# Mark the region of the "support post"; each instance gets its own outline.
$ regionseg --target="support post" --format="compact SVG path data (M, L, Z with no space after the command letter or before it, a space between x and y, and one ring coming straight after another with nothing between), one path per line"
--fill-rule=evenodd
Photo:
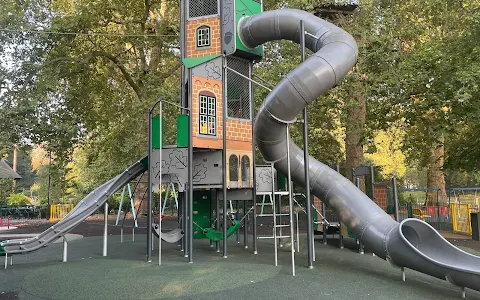
M123 242L123 226L120 231L120 237L121 239L120 240L122 244Z
M135 227L132 227L132 242L136 241L135 240Z
M399 221L399 210L398 195L396 178L394 176L392 179L392 188L394 204L394 209L395 219L398 223Z
M293 241L294 239L294 227L293 212L294 208L293 197L291 173L290 156L290 145L289 128L289 124L287 124L286 131L287 144L286 142L287 150L287 178L288 182L289 200L289 206L290 214L289 212L290 224L291 247L292 276L295 276L295 246Z
M306 206L307 236L307 252L308 268L313 269L313 227L312 208L312 204L310 192L309 169L309 162L308 139L308 128L307 107L305 106L303 113L303 129L304 151L304 163L305 185ZM304 20L300 20L300 31L301 61L304 62L306 58L305 47L305 25Z
M216 207L215 218L216 216L215 225L215 229L218 230L220 229L220 212L219 214L220 208L220 203L218 195L219 190L215 190L215 197ZM215 242L216 252L219 253L220 251L220 245L219 241L217 241Z
M7 269L8 263L8 253L5 253L5 256L4 269Z
M462 287L462 299L465 299L466 297L466 288L464 287Z
M403 283L404 282L406 281L406 277L404 267L401 267L402 279Z
M342 224L339 220L339 245L340 249L344 249L344 243L342 231ZM337 163L336 168L336 172L339 173L340 173L340 167Z
M193 210L193 173L193 102L190 95L189 108L189 124L188 128L189 132L188 137L188 176L189 180L188 185L188 201L187 210L188 242L188 253L189 263L193 263L193 222L192 224ZM188 71L190 80L189 81L189 91L193 90L192 89L192 84L191 80L192 76L192 72L190 68ZM191 93L188 94L191 95Z
M364 254L364 246L361 240L360 239L356 240L358 241L359 247L359 252L360 254ZM360 189L360 178L358 177L354 177L355 181L355 185Z
M147 191L148 195L147 208L147 262L152 262L152 180L152 176L153 176L151 168L150 168L152 160L152 153L153 155L152 146L152 109L149 109L148 118L148 172L148 184ZM132 240L134 240L134 228L132 234Z
M161 197L162 193L162 169L163 135L163 126L162 122L163 110L163 104L161 101L159 104L159 161L160 165L159 170L159 187L158 185L159 193L159 205L158 210L159 214L158 231L158 254L159 258L158 264L161 265L161 247L162 237L161 239L162 231L162 214L163 214ZM153 249L153 242L152 243L152 251ZM151 240L153 241L153 235Z
M239 211L239 200L236 200L235 203L235 210L236 208L235 216L235 220L239 221L239 215L238 217ZM237 230L236 233L236 243L239 244L240 244L240 230Z
M63 262L67 262L67 256L68 246L68 242L65 236L63 236Z
M104 211L104 227L103 246L103 255L104 257L107 256L107 246L108 228L108 202L105 202Z
M257 212L256 181L256 155L255 138L255 134L252 129L252 155L253 177L253 186L252 190L253 208L253 219L252 229L253 237L252 241L253 253L256 254L258 253L257 248L257 229L256 216ZM254 95L254 87L251 80L249 80L250 98L250 114L252 121L252 128L254 127L255 117L255 111L254 106L255 108ZM249 63L249 77L252 78L253 76L253 63Z
M273 229L274 249L274 260L275 266L278 266L278 260L277 231L277 226L276 205L275 184L275 178L274 165L272 162L270 168L271 168L272 182L272 196L273 200L272 203L273 223Z
M241 202L243 202L243 213L244 231L244 248L247 249L248 247L248 221L247 206L247 202L246 200Z
M227 78L228 74L227 69L227 62L226 57L227 56L223 55L222 60L223 65L222 72L223 83L222 94L223 103L222 132L223 151L222 152L223 178L222 182L223 198L223 257L227 259L227 181L226 171L227 161L227 157L226 152L227 148L226 141L226 133L227 135L226 126L226 120L228 116L228 111L227 104L228 106L227 95L227 85L228 87Z

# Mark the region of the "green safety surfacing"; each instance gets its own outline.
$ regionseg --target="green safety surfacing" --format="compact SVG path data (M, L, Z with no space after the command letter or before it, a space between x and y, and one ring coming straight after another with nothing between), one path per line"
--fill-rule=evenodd
M296 276L291 276L290 251L279 249L278 257L279 267L274 267L273 240L259 240L258 254L252 254L252 250L236 244L235 240L228 240L228 259L211 247L208 240L195 240L193 264L189 264L177 245L164 243L162 247L162 265L158 266L155 247L152 264L145 261L145 250L146 236L139 234L133 243L125 237L122 245L118 236L109 236L108 257L102 257L102 237L89 237L69 243L68 262L62 263L62 244L54 244L39 251L14 257L14 264L1 272L0 293L16 292L20 300L53 299L96 299L173 299L204 300L286 299L321 299L344 300L360 299L377 300L414 300L419 299L434 300L447 300L460 298L459 288L439 279L406 269L407 284L401 280L401 272L380 258L369 255L359 255L356 251L315 243L316 259L313 270L306 268L305 236L301 236L301 252L295 254ZM480 293L467 289L467 299L480 300Z

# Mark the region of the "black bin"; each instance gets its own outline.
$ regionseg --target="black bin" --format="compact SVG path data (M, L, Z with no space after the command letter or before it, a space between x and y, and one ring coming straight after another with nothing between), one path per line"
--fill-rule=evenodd
M476 241L479 241L480 239L480 213L472 212L471 214L470 212L472 231L472 239Z

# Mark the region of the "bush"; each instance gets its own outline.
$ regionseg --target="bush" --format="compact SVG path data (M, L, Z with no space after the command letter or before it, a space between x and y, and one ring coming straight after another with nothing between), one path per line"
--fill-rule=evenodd
M8 198L7 199L7 204L10 205L23 206L29 204L30 204L29 199L22 193L17 193L15 194L10 194Z

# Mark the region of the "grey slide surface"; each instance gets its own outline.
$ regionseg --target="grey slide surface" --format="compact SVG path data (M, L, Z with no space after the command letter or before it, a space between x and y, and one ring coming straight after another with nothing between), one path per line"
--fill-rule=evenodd
M8 254L19 254L34 251L46 246L54 242L67 233L102 206L112 194L129 182L147 170L146 157L133 165L120 174L94 190L77 204L72 211L67 214L63 219L35 237L24 239L10 240L2 242L4 252Z
M300 41L300 20L304 20L306 35L305 46L314 52L309 58L288 74L284 78L267 97L257 115L254 127L255 141L265 160L275 163L275 169L287 174L287 148L286 127L304 108L329 89L339 82L356 63L358 52L356 43L352 36L340 28L309 13L300 10L282 9L243 18L237 27L241 40L250 49L269 41L280 40ZM480 290L480 257L469 254L457 248L444 239L437 231L428 224L418 219L409 219L397 223L351 182L329 167L310 157L309 168L310 185L313 193L335 210L343 223L350 228L369 250L399 267L405 267L446 280L455 285ZM290 159L292 180L298 184L305 184L303 150L290 141Z

